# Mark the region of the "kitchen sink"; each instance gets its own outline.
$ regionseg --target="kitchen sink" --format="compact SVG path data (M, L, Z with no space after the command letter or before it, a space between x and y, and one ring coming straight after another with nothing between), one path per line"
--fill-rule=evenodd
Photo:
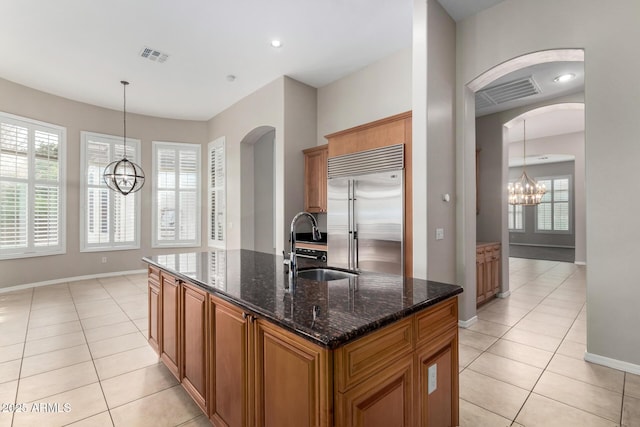
M357 277L357 273L337 269L329 268L310 268L306 269L300 269L298 272L298 277L300 278L318 281L330 281L346 279Z

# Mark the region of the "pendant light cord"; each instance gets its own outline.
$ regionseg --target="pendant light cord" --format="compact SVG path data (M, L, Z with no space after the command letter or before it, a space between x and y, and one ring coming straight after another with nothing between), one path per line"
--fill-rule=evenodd
M524 120L523 123L523 173L526 169L526 120Z
M123 143L124 153L123 158L125 159L127 158L126 145L126 86L130 83L124 80L120 82L123 86L123 94L124 92L123 100L124 98L123 107L123 120L124 136Z

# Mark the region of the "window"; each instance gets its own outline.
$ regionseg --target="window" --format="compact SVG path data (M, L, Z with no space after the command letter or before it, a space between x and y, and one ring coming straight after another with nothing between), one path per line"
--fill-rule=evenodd
M200 158L201 147L196 144L157 142L153 142L153 213L153 247L200 246L201 225Z
M225 225L226 217L226 182L225 167L225 138L222 137L209 144L209 188L208 186L210 220L209 221L209 246L216 247L224 247L226 238L226 229Z
M570 210L569 206L570 200L570 193L569 177L553 177L551 178L542 178L537 180L540 184L544 184L547 190L536 210L536 231L553 232L569 232L571 227L570 220Z
M81 251L123 250L140 248L140 192L132 193L126 196L108 189L103 179L103 172L106 166L113 161L121 159L124 154L124 146L122 137L86 132L81 132L81 196L80 205ZM140 141L127 138L127 159L140 164Z
M508 227L509 231L524 231L524 210L522 205L514 205L508 204Z
M65 253L65 191L66 187L65 170L66 128L4 113L0 113L0 259L17 258Z

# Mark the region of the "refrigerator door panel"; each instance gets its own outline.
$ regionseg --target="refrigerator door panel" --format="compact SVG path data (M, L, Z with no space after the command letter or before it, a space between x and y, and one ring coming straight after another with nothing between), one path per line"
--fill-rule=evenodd
M403 274L403 170L354 177L354 222L356 267L363 270L397 274Z
M333 178L328 180L327 195L327 209L328 213L327 220L327 264L334 267L351 268L350 262L351 238L350 230L351 222L351 209L350 192L352 181L348 178Z

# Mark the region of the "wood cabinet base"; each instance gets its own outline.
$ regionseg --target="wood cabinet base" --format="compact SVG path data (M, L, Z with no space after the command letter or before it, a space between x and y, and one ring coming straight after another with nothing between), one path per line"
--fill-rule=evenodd
M433 427L456 426L458 422L458 353L457 296L389 325L334 350L326 349L201 289L176 279L161 271L160 282L149 275L150 344L160 352L161 359L178 379L215 426L234 427L312 427L361 427L414 426Z

